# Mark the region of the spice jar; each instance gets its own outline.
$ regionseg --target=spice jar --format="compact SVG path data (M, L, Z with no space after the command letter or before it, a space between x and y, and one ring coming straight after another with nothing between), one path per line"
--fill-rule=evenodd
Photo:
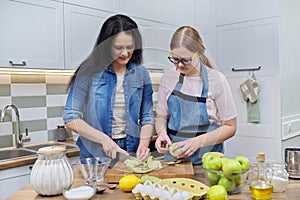
M273 175L271 183L273 186L273 192L284 192L286 190L288 183L289 175L285 168L285 164L281 163L273 163L272 162L271 167L273 170Z
M66 130L65 126L61 125L60 125L58 126L57 127L56 132L57 136L57 140L60 142L62 142L66 140Z
M34 164L31 173L30 177L30 181L34 189L38 194L48 196L63 194L62 193L64 189L69 189L73 183L74 179L74 176L72 168L66 156L66 150L64 146L49 146L51 147L46 147L38 149L38 158Z

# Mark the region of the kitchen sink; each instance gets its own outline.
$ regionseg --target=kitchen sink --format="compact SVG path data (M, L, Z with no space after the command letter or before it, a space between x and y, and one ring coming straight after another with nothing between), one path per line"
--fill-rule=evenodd
M21 148L17 148L11 149L0 150L0 162L5 160L18 159L22 158L29 157L36 155L37 155L38 148L39 149L43 147L56 146L65 146L67 151L72 150L76 150L74 149L79 148L75 145L69 144L70 143L58 142L47 142L47 143L27 145Z
M20 158L36 155L36 152L32 151L22 148L18 148L16 149L0 150L0 161L12 159Z
M65 146L66 148L66 150L70 150L78 148L76 145L74 145L62 142L51 142L47 143L34 145L26 146L23 147L26 149L32 150L37 152L38 150L39 149L44 147L55 146Z

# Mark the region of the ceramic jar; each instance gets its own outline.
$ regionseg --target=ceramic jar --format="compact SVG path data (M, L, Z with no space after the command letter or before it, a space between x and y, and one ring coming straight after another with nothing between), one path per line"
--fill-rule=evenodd
M273 192L283 192L286 190L288 183L289 175L285 168L285 164L283 163L272 163L270 167L272 168L273 172L272 180L271 183L273 186Z
M38 158L34 164L31 173L30 177L30 181L34 189L38 194L48 196L63 194L62 193L64 189L69 189L73 183L74 177L73 170L66 156L65 157L66 151L65 147L61 146L53 146L49 147L45 147L38 150Z

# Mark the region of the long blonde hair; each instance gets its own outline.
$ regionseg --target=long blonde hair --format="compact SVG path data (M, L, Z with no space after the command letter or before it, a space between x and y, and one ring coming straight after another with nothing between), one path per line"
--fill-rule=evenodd
M181 47L181 46L186 48L187 49L192 52L198 52L198 55L202 63L211 68L214 68L212 64L208 58L205 54L206 47L205 49L205 47L198 31L192 27L188 26L183 26L179 28L178 28L173 35L170 44L170 48L171 50L175 48Z

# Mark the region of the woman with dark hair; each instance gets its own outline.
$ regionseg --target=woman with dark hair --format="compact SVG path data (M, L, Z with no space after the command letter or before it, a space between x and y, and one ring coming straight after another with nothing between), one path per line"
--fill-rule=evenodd
M193 164L202 164L202 154L211 151L220 152L224 153L223 142L233 136L236 131L237 116L233 99L229 85L224 75L215 69L213 65L205 54L205 48L202 40L198 32L193 28L189 26L183 26L176 30L170 42L170 52L168 58L175 67L164 74L161 80L158 92L157 118L155 127L158 137L155 144L159 153L165 152L166 159L174 159L168 152L168 147L173 143L178 142L176 146L170 151L178 153L178 158L182 158L191 160Z
M152 94L152 86L149 74L145 67L141 66L142 60L142 39L136 23L130 17L123 15L114 15L107 19L102 26L94 48L88 57L77 69L70 83L68 96L63 115L63 117L66 127L80 135L76 143L80 149L80 158L104 156L115 158L117 153L127 154L130 153L136 153L137 158L145 161L150 154L149 144L152 135L154 122Z

